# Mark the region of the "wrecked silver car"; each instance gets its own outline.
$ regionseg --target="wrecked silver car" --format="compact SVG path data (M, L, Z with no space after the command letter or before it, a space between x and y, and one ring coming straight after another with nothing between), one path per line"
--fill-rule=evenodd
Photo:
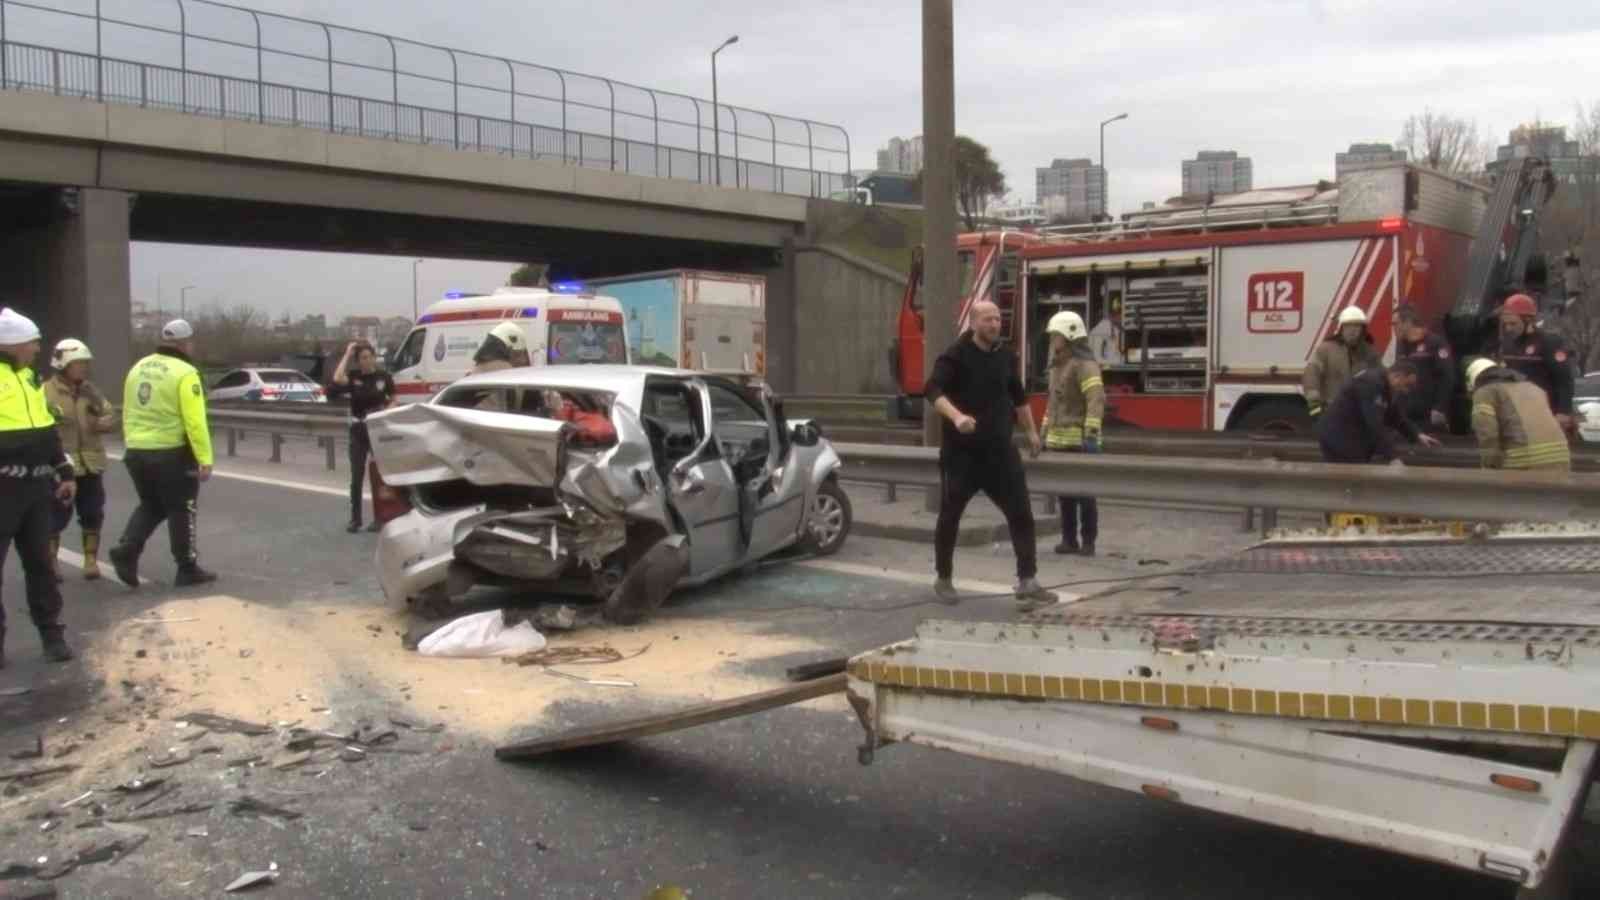
M785 421L781 403L767 389L685 371L627 365L513 369L467 377L425 403L398 407L367 418L373 452L384 486L405 490L410 509L384 523L375 560L384 593L431 615L446 614L452 602L479 584L596 598L612 621L635 622L647 617L675 588L699 584L792 547L823 555L839 550L851 528L851 506L837 479L840 459L813 423Z

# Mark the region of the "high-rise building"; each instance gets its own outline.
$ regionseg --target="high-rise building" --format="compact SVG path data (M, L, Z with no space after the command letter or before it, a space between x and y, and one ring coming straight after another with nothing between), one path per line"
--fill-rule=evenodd
M1498 147L1495 160L1486 167L1493 176L1511 159L1529 156L1540 156L1548 162L1552 173L1559 183L1576 184L1580 176L1600 179L1600 156L1582 154L1579 142L1566 139L1566 128L1558 126L1524 125L1510 131L1508 144Z
M1182 195L1192 197L1205 196L1211 194L1228 194L1249 191L1253 186L1253 173L1252 160L1248 157L1241 157L1234 151L1211 151L1201 150L1195 159L1184 160L1181 165L1182 185Z
M1050 166L1036 169L1037 201L1050 221L1084 222L1093 221L1105 215L1107 206L1107 179L1105 169L1086 158L1058 159L1052 161Z
M1336 180L1347 171L1378 164L1407 161L1407 151L1395 149L1390 143L1352 143L1346 151L1335 153L1335 176Z
M883 149L877 150L877 171L909 175L919 174L924 166L924 142L921 136L906 139L898 137L891 138Z

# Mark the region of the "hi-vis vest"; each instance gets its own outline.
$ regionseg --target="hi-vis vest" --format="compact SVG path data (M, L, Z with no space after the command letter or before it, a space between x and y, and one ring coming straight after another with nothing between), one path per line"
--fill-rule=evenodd
M23 431L56 427L56 420L49 407L42 389L37 385L33 370L28 368L16 369L0 361L0 432Z
M199 373L193 365L176 356L156 353L139 360L127 376L124 393L123 425L125 446L131 450L158 450L173 449L189 445L199 465L213 465L213 455L207 421L204 390Z

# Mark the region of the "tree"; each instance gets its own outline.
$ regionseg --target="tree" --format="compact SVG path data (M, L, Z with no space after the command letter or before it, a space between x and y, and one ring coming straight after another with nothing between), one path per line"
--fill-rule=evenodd
M1004 196L1007 192L1006 178L986 146L963 135L955 138L954 153L956 176L957 199L968 232L976 229L978 219L985 214L991 201Z
M513 287L544 287L548 285L547 277L549 268L548 264L540 263L524 263L512 272L508 278L507 285Z
M1447 174L1462 177L1475 177L1483 171L1488 155L1488 141L1481 138L1476 120L1425 109L1421 115L1414 114L1405 121L1396 144L1399 149L1405 150L1412 161Z

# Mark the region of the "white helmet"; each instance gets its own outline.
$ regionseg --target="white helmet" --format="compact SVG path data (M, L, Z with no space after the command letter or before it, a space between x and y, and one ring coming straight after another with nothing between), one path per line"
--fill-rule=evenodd
M488 333L502 342L513 352L527 351L527 341L523 331L515 322L503 321L495 325Z
M1348 325L1366 325L1368 321L1366 314L1358 307L1350 306L1341 311L1338 317L1338 325L1341 327Z
M1054 314L1050 319L1046 328L1047 334L1059 334L1070 341L1086 338L1088 334L1082 319L1076 312L1064 311Z
M92 353L86 344L77 339L67 338L57 343L53 351L51 360L53 368L57 370L64 370L71 362L92 360Z
M1475 390L1478 379L1486 372L1496 367L1496 362L1489 358L1478 358L1468 364L1466 371L1467 390Z

